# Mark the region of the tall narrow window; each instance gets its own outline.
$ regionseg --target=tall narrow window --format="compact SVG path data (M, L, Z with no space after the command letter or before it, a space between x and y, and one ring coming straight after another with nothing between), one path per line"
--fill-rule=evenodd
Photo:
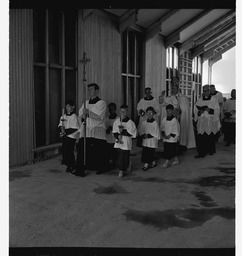
M141 95L141 89L142 59L143 39L141 33L131 30L126 30L122 35L122 97L123 103L129 105L129 114L134 121L137 117L136 108L139 99Z
M76 34L77 15L76 11L68 10L57 10L59 9L45 10L37 9L33 11L34 28L34 84L35 106L35 142L37 148L43 146L60 142L58 134L58 125L64 103L66 99L73 99L76 103L76 74L77 70L76 49Z
M192 98L191 103L193 107L194 104L201 95L202 91L202 60L201 56L196 56L192 61L192 67L193 65L192 71L193 75L192 94Z
M198 98L201 94L201 78L202 70L201 61L202 61L200 56L196 57L192 59L191 54L188 50L180 56L181 62L181 73L180 71L181 76L180 83L180 87L182 91L182 93L188 97L191 107L191 111L193 111L193 107Z
M171 78L174 76L178 76L178 49L174 46L173 46L166 49L166 95L169 95L170 93L171 82Z
M192 95L192 86L193 76L192 67L193 69L191 54L188 50L188 52L184 52L184 53L180 55L180 64L181 62L180 71L180 86L181 92L185 95L186 95L189 100L190 104L191 103Z

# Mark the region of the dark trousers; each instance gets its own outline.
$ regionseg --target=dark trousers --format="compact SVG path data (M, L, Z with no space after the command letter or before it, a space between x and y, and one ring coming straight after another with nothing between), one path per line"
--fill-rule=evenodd
M64 137L62 141L62 164L63 164L69 167L74 168L75 166L75 157L74 152L76 140L68 137Z
M228 144L233 143L235 143L235 139L236 127L234 122L224 122L224 139Z
M114 143L107 143L107 156L108 160L107 158L109 165L110 163L110 168L114 168L117 161L117 150L118 149L114 148Z
M218 142L220 135L221 137L221 132L219 130L214 136L215 143L216 142Z
M216 152L215 145L215 135L212 133L208 135L207 133L202 133L204 134L198 134L197 137L197 151L199 155L201 155L205 156L207 153L212 154Z
M155 148L145 147L143 147L142 152L141 161L144 163L151 163L155 160L154 157L155 152Z
M105 171L107 167L107 156L106 152L107 142L104 140L93 138L86 138L86 164L84 167L84 138L81 138L78 143L77 146L77 152L76 167L77 171L90 170L96 170Z
M129 165L130 159L130 150L123 150L118 148L117 150L118 156L118 167L120 171L122 171L126 172Z
M176 155L177 157L178 151L178 144L177 142L171 143L173 142L164 142L164 158L168 160L169 160L175 157Z

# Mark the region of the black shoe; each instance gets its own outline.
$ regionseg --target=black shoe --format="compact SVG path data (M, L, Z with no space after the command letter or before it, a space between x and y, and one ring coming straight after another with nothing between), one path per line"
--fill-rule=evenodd
M84 171L78 171L76 170L75 172L71 172L73 175L81 177L85 177L85 175Z
M67 167L66 170L66 172L73 172L74 171L72 167Z
M206 156L199 154L194 157L196 158L204 158Z

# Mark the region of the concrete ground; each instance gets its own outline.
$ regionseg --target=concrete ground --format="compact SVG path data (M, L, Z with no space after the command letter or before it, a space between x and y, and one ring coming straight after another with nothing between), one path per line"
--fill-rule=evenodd
M161 148L157 149L158 166L145 172L141 169L143 165L140 161L141 148L133 147L131 159L133 164L133 169L131 173L122 179L118 179L118 169L98 176L94 171L88 171L85 178L75 176L65 172L65 166L61 165L61 156L34 164L11 169L9 175L9 247L53 247L142 248L235 248L235 145L225 147L221 137L216 146L218 152L214 155L199 159L195 159L196 149L191 149L179 156L181 164L164 169L160 167L164 161Z

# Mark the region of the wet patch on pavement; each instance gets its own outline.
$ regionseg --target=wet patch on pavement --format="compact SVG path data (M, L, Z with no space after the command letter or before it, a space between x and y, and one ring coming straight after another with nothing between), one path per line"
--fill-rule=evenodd
M203 177L199 179L198 180L196 183L201 186L204 187L218 187L227 188L225 189L233 188L235 185L235 176L230 176L224 175L222 176L213 176Z
M136 182L149 182L168 183L174 183L172 184L182 183L198 185L204 187L213 187L230 188L235 186L235 177L233 176L229 176L226 175L222 176L207 176L192 180L182 179L174 180L176 179L169 180L156 177L136 177L138 176L132 177L128 177L125 179L130 180Z
M199 200L201 205L207 207L214 207L218 205L213 201L213 199L207 195L206 194L204 191L193 191L192 194L195 195L196 199L197 197L198 199Z
M132 177L130 176L125 178L128 180L130 180L136 182L152 182L167 183L176 183L180 181L172 180L168 180L156 177L142 177L134 176ZM181 179L180 182L182 182Z
M29 170L27 171L10 171L9 174L9 181L12 181L18 179L29 177L31 177L31 171Z
M121 186L117 184L113 184L113 185L105 187L104 186L100 186L92 190L96 193L99 194L123 194L130 193Z
M226 174L235 174L235 167L225 167L218 166L214 167L207 167L210 169L214 169Z
M234 166L235 162L233 161L234 162L221 160L220 162L219 160L219 164L224 165L230 165Z
M123 215L125 216L127 221L134 221L146 225L152 226L160 230L164 230L166 229L175 227L188 229L196 227L201 226L205 223L210 220L214 217L221 217L230 220L235 218L235 208L222 208L204 209L200 209L190 208L188 209L179 209L160 211L146 211L130 210L126 211Z

